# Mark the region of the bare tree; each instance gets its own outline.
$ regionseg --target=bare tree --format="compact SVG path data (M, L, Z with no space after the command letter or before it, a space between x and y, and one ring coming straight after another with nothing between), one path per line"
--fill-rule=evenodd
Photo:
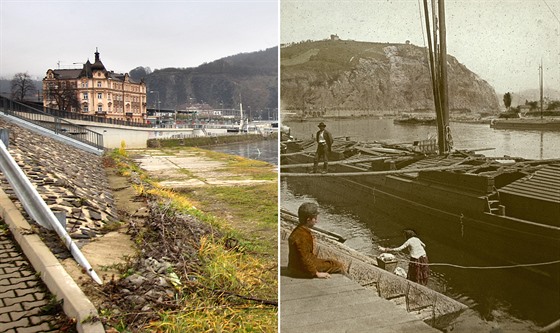
M34 83L28 73L18 73L14 75L14 76L11 82L11 86L12 98L19 101L23 101L25 97L36 91L36 87L35 87Z
M49 84L47 92L49 100L53 100L55 102L57 110L71 111L73 107L77 110L81 110L80 102L78 98L76 86L76 82L70 82L60 81L55 84L53 83Z

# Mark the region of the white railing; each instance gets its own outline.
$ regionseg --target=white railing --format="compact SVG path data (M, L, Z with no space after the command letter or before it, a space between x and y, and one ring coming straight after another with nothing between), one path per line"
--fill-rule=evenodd
M86 271L91 276L93 280L99 284L103 284L101 280L91 266L83 254L54 214L47 205L16 162L12 157L3 141L0 141L0 168L6 178L12 187L19 200L28 214L40 225L49 229L54 229L67 247L75 259ZM2 137L7 138L7 130L3 130Z

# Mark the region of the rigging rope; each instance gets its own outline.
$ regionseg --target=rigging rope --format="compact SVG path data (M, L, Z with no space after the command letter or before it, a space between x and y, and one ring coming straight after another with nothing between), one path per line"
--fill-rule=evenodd
M423 0L418 0L418 5L420 21L421 29L420 29L422 32L423 44L426 50L426 55L427 59L429 58L428 51L427 43L426 41L426 37L424 33L424 26L423 22L424 18L422 12L422 6L421 1Z
M437 266L445 266L458 268L465 269L503 269L516 268L527 267L544 266L548 265L559 264L560 260L553 261L543 262L538 263L518 264L510 265L488 266L464 266L455 264L447 263L431 263L425 264L426 263L413 262L418 265ZM413 261L407 260L401 260L409 263Z
M544 4L545 3L549 10L558 22L560 23L560 20L559 19L551 8L546 1L547 0L543 0Z

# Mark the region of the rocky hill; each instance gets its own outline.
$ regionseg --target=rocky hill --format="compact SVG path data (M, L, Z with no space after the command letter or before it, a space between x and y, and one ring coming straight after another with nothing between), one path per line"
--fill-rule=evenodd
M433 110L433 97L426 49L409 44L397 44L377 43L337 40L309 41L281 47L281 103L283 112L302 112L314 116L331 116L357 114L383 114L388 112L405 111L411 112ZM466 113L497 113L499 109L499 100L494 89L485 81L469 70L452 56L448 55L449 106L452 113L457 110Z
M184 103L204 103L216 108L239 108L240 98L245 109L250 108L257 117L259 113L266 114L266 109L276 109L278 102L278 48L274 47L261 51L240 54L224 58L192 68L166 68L151 72L142 67L131 70L130 74L135 80L144 79L149 91L158 91L162 108L174 109ZM154 107L157 95L148 93L148 107Z

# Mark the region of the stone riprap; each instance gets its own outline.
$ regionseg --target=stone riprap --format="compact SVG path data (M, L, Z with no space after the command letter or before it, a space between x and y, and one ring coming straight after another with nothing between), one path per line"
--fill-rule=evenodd
M0 128L8 129L10 133L8 148L9 152L49 207L54 211L66 211L66 229L74 240L87 241L103 232L102 228L106 223L117 219L117 212L104 168L102 157L86 152L5 121L0 120ZM40 276L29 263L16 242L10 235L3 221L0 221L0 275L0 332L47 332L72 331L76 324L69 321L60 307L52 308L52 300L53 296L47 289ZM69 257L69 252L61 244L54 232L38 228L41 238L59 258ZM27 215L4 175L0 172L0 186L26 217Z
M95 237L100 234L103 227L106 223L117 219L117 213L112 195L103 165L102 157L83 151L50 138L45 137L0 119L0 128L8 128L10 133L9 152L30 180L46 203L55 212L66 212L66 228L71 237L75 239L87 239ZM2 174L2 188L11 198L16 199L14 192Z

